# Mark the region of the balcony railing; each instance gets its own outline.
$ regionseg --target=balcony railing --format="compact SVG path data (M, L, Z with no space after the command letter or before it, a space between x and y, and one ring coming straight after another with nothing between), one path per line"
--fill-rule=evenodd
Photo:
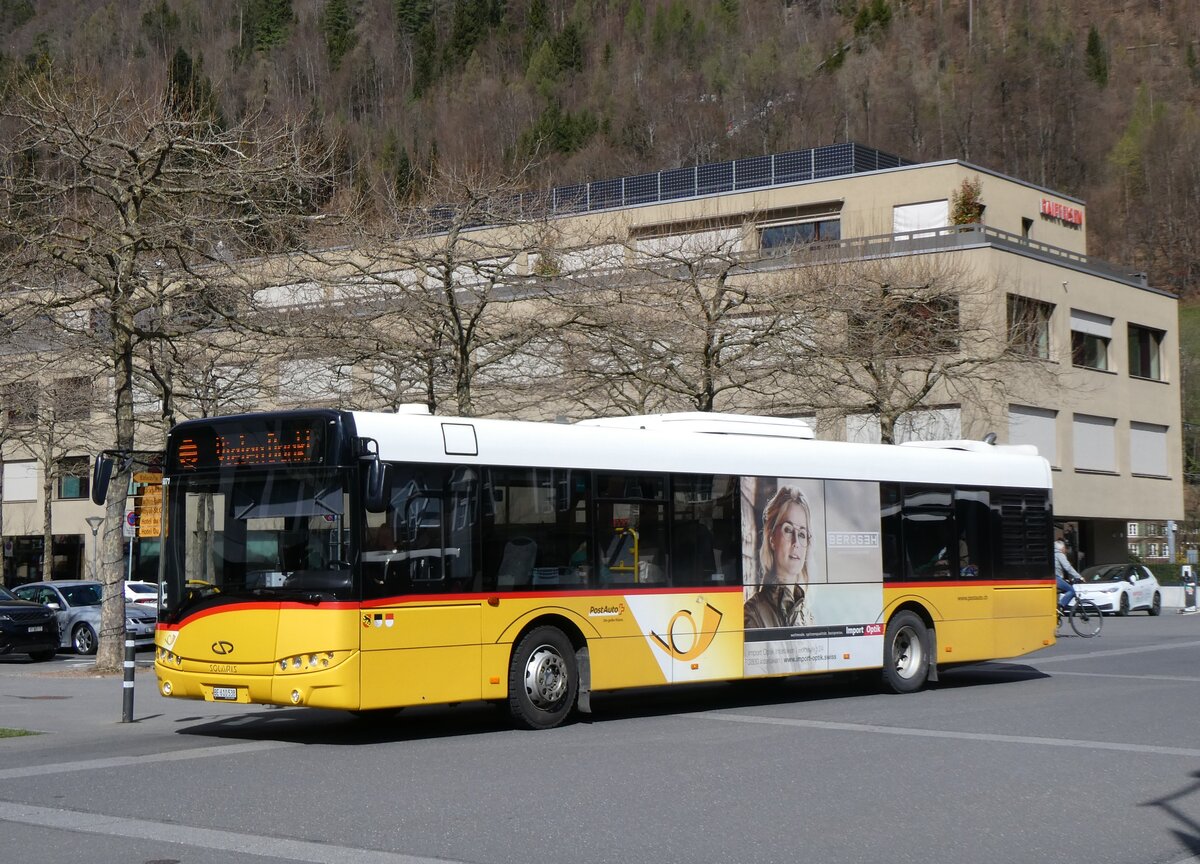
M813 243L798 247L779 247L750 253L747 259L785 258L794 255L803 255L806 259L847 260L983 246L992 246L1136 287L1151 290L1145 273L1135 272L1085 254L1033 240L1005 231L976 223L894 234L888 234Z

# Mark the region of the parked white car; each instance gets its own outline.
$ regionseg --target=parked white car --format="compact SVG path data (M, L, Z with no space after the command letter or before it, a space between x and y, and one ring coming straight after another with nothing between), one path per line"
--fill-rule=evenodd
M142 581L125 581L124 586L126 601L156 608L158 601L158 587L155 583Z
M1082 581L1075 584L1076 593L1082 598L1092 601L1104 612L1125 615L1134 610L1144 609L1151 615L1159 615L1161 611L1161 588L1154 574L1144 566L1136 564L1113 564L1088 567L1081 572Z

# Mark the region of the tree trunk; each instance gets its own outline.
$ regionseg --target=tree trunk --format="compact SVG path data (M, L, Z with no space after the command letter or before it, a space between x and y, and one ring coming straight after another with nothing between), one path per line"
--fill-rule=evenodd
M125 576L123 527L132 468L131 459L119 457L107 494L100 577L104 585L104 599L96 667L99 672L116 672L122 668L124 653L125 609L123 580ZM116 430L116 449L132 457L134 445L133 366L132 314L123 309L113 313L112 367L115 373L114 390Z

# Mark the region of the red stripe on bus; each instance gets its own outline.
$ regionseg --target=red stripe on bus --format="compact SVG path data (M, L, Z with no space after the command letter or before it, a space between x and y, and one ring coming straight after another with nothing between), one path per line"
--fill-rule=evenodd
M612 596L711 593L742 593L742 586L736 585L701 589L697 587L639 588L594 590L462 593L397 595L363 602L347 601L327 601L320 604L320 609L354 610L383 608L406 604L455 601L486 601L491 598L522 599L526 598L541 599L557 597L603 597ZM158 623L157 629L165 631L178 630L186 623L216 614L249 610L314 610L319 608L313 604L290 601L253 601L241 603L226 604L191 613L178 623L172 624Z
M920 582L893 581L885 582L884 587L896 589L905 588L970 587L1042 587L1056 584L1053 578L1047 579L1017 580L955 580Z

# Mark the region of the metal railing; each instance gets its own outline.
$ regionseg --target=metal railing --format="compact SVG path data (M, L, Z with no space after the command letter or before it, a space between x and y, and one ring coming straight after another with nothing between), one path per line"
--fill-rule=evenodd
M972 223L903 233L876 235L832 241L822 241L802 246L757 250L747 255L748 259L786 258L799 253L810 259L854 259L982 246L994 246L1057 265L1065 266L1135 287L1151 290L1145 273L1132 271L1082 253L1037 241L978 223Z

